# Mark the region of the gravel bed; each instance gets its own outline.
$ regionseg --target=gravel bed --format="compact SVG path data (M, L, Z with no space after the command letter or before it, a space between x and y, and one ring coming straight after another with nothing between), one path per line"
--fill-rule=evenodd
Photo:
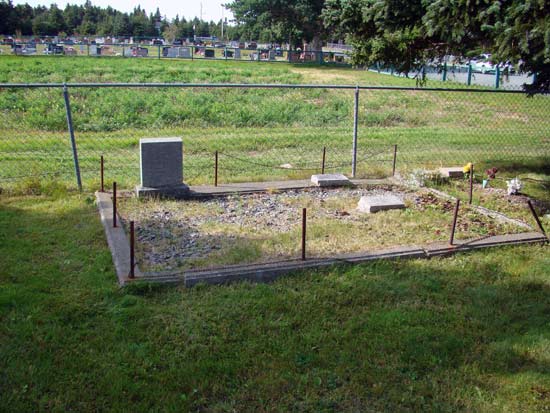
M294 230L301 224L301 209L304 203L312 207L308 210L308 220L330 217L345 221L360 220L362 215L354 209L362 195L382 195L390 193L404 200L416 201L416 194L399 191L393 191L389 188L381 187L372 189L351 189L341 188L335 189L313 188L302 190L293 190L276 193L267 193L244 195L234 195L195 202L200 203L202 208L210 212L193 214L183 208L177 208L175 202L156 203L154 209L142 211L130 211L124 216L123 221L133 219L136 223L136 236L138 245L148 245L141 252L143 260L153 266L161 264L164 269L169 270L176 268L184 261L189 259L204 258L221 248L220 238L203 233L200 228L203 224L224 224L241 226L259 232L272 231L280 233ZM348 202L355 207L346 209L325 207L325 203L336 200ZM237 235L226 235L223 241L230 243L232 238L236 239Z
M186 266L190 268L196 267L193 261L202 260L201 266L207 265L211 255L224 251L241 241L242 230L256 237L268 237L297 230L301 225L301 207L308 207L308 223L326 219L335 220L345 223L360 221L359 225L369 218L355 209L362 195L373 195L380 196L388 194L396 196L404 201L410 210L419 212L434 209L450 215L454 206L450 201L440 199L430 194L404 190L396 190L389 187L376 188L346 188L334 189L312 188L280 192L220 197L199 201L136 202L135 206L122 207L123 221L134 220L141 264L148 268L172 270ZM472 224L477 227L484 226L489 234L496 230L495 225L478 217L459 218L458 229L467 231ZM227 225L228 230L220 230L209 233L205 228L219 228ZM436 229L434 236L440 235L440 230Z

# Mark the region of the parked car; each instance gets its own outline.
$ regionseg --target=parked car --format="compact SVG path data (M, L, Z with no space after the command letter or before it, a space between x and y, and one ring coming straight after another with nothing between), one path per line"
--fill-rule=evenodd
M471 65L472 72L485 74L488 73L496 73L496 66L491 60L491 54L484 53L469 60L468 64Z
M470 62L471 68L472 66L472 71L475 72L484 74L489 73L494 73L496 72L496 68L494 64L488 60L482 60L472 59Z

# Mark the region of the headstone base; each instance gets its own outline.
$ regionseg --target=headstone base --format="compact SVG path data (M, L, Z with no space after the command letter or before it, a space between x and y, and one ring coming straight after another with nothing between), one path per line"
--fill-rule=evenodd
M320 187L329 187L340 186L351 185L351 181L343 174L318 174L311 176L311 182L316 185Z
M358 209L360 212L373 213L379 211L394 209L404 209L405 207L403 201L394 195L382 195L378 196L362 196L358 204Z
M148 197L155 198L155 197L162 198L181 199L185 199L189 197L190 191L189 187L184 184L180 184L182 185L157 188L145 187L140 186L136 186L136 195L140 198L144 198Z

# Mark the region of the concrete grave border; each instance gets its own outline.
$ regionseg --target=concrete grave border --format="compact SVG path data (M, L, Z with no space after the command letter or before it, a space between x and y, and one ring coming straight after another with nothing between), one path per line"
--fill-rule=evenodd
M385 249L349 254L344 254L329 258L313 258L303 261L299 259L257 264L239 265L232 265L222 268L173 272L143 273L135 266L135 279L129 279L130 261L130 247L128 239L120 223L115 229L112 224L113 205L110 193L96 192L96 200L115 267L120 286L136 281L172 284L182 284L189 288L199 283L216 284L224 284L237 281L270 282L286 274L308 269L328 267L341 264L357 264L377 260L388 260L414 258L430 258L436 256L447 256L455 253L509 245L534 244L545 244L550 241L543 234L533 231L531 226L497 212L481 207L474 207L486 215L531 230L528 232L493 236L457 241L452 246L444 242L436 242L421 246L414 245L400 246ZM263 189L257 183L228 185L224 188L216 187L191 187L197 198L264 192L275 188L279 190L292 189L302 189L311 187L310 181L290 181L280 185L275 182L263 183ZM388 180L377 180L369 182L365 180L353 180L354 184L368 183L377 184L395 184ZM430 189L428 191L447 199L455 198L440 191ZM116 221L121 222L119 216Z

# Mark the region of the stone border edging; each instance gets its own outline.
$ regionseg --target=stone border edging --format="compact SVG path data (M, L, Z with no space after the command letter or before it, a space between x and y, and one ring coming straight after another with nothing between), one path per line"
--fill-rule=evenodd
M184 272L143 273L135 265L135 279L128 279L130 267L130 249L129 242L121 225L113 229L112 215L113 211L112 199L109 193L96 192L96 200L115 267L120 287L128 282L139 281L173 284L183 284L188 288L200 283L215 284L224 284L237 281L270 282L283 275L297 271L316 268L323 268L344 263L355 264L384 259L429 258L436 256L447 256L455 253L500 246L539 243L543 244L548 243L548 239L542 234L533 231L515 234L498 235L475 239L458 241L452 246L444 242L431 243L424 246L400 246L369 252L353 253L340 255L332 258L312 258L305 261L295 260L257 264L227 266L223 268L186 271ZM495 213L509 223L525 228L532 229L532 227L520 221L512 219L500 213ZM433 190L435 195L450 199L455 198L438 190ZM486 214L485 210L491 213L496 212L477 206L481 213ZM486 215L498 219L495 215Z
M117 221L119 224L115 229L113 226L113 207L111 195L105 192L96 192L95 195L101 219L105 232L107 240L112 256L118 280L120 286L123 286L126 282L131 281L128 277L130 270L130 247L129 242L121 223L120 217L117 216ZM143 275L136 264L134 268L136 278L143 277Z

